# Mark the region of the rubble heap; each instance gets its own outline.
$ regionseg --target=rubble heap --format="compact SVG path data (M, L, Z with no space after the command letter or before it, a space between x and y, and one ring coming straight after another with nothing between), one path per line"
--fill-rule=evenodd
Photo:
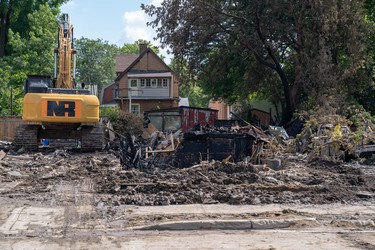
M102 204L113 206L125 204L148 205L191 204L195 203L210 204L216 203L245 204L295 203L300 204L320 204L324 203L374 201L375 182L374 184L375 170L372 166L354 164L323 164L308 164L304 155L283 154L286 164L275 170L265 164L257 165L246 161L241 161L237 163L217 161L203 162L187 168L155 168L144 171L135 168L124 169L115 155L103 152L99 154L69 152L58 150L17 155L2 153L0 159L0 181L4 189L0 189L0 195L12 198L23 197L30 200L49 203L56 202L56 190L66 183L90 183L94 191L93 198L96 204Z

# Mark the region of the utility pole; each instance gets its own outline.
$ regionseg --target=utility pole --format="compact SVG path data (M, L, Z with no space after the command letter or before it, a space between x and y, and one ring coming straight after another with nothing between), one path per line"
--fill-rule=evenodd
M129 107L128 109L130 114L131 113L132 113L131 107L132 105L132 93L133 91L137 91L142 93L143 91L144 90L134 89L130 87L126 88L121 88L119 89L128 90ZM122 95L121 97L121 102L123 102ZM123 104L124 103L120 104L123 105Z
M13 89L14 88L10 87L10 116L13 116Z

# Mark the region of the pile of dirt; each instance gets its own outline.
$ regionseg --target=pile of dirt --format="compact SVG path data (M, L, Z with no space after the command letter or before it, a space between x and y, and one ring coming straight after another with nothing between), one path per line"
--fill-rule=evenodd
M92 184L96 203L102 202L107 205L120 205L125 204L150 205L189 204L197 203L206 204L224 203L235 204L265 204L276 203L319 204L341 202L353 202L374 200L375 182L375 167L355 163L335 164L328 162L308 162L305 155L284 154L281 168L274 170L264 165L254 165L245 161L234 164L230 162L224 163L217 161L202 163L185 169L171 168L164 169L158 168L153 168L145 170L135 169L123 169L117 157L110 153L77 153L57 150L58 151L42 151L35 153L18 155L4 154L0 162L0 181L3 186L0 190L0 195L11 197L21 197L31 200L45 201L50 202L53 198L53 191L60 182L82 182L89 179Z

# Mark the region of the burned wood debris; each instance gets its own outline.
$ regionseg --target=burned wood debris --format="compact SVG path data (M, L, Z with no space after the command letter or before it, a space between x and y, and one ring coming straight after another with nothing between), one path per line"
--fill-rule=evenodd
M169 132L161 132L155 128L145 130L142 137L136 137L129 134L121 135L117 134L116 139L110 143L109 149L119 157L124 168L136 168L145 170L155 168L187 168L199 164L210 164L216 162L221 162L227 164L237 164L241 162L248 164L266 166L278 171L283 165L283 154L288 153L303 155L304 160L311 161L319 160L339 163L363 157L373 159L375 154L375 137L371 125L366 125L365 130L356 130L349 126L350 122L339 116L331 116L323 121L310 120L304 123L298 119L285 129L283 127L269 126L267 130L262 129L244 121L223 123L215 123L222 125L217 127L197 125L184 133L180 130Z
M108 149L118 156L124 168L136 168L146 170L154 167L165 168L186 168L197 164L208 163L217 161L235 164L242 161L255 164L263 164L265 159L272 155L271 151L278 147L275 143L279 144L280 137L276 134L266 132L250 124L243 126L220 127L200 126L199 124L192 129L184 133L179 130L167 133L154 129L148 133L144 133L142 137L137 138L129 134L121 135L116 132L112 128L108 129L117 134L116 139L108 143ZM287 144L283 143L281 145L285 146Z

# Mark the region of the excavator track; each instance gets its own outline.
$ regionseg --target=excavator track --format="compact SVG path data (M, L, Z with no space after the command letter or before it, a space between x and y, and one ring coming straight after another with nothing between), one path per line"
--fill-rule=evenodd
M14 145L16 149L19 149L23 147L24 149L29 150L34 150L38 148L38 131L39 125L21 124L16 128L15 132L15 136Z
M103 149L104 133L103 129L100 125L96 125L94 126L82 126L81 131L81 150L85 152L88 152L99 151Z

